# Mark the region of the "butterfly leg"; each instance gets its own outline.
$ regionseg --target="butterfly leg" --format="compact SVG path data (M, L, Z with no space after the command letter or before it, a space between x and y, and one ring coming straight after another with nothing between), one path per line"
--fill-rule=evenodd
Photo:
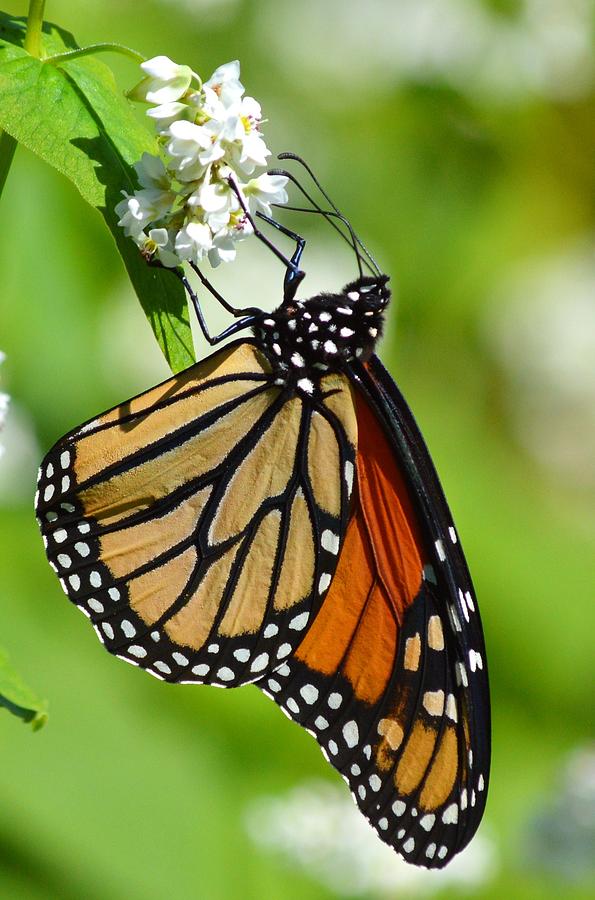
M253 316L258 314L260 311L257 307L243 308L237 308L231 305L212 284L206 277L200 269L195 263L190 262L190 266L200 279L203 284L207 289L223 307L227 311L236 317Z
M292 258L288 258L258 227L248 208L242 193L234 179L230 176L228 183L236 195L243 211L253 230L255 236L282 261L287 270L285 281L285 288L287 294L288 277L290 272L292 276L290 280L291 286L287 299L291 299L298 285L305 276L305 272L299 269L299 262L305 243L304 239L285 229L277 223L274 223L279 230L291 236L299 243ZM268 221L267 217L260 216Z
M305 239L296 233L288 229L271 217L260 212L257 212L257 216L296 242L296 248L291 258L291 266L287 266L284 282L284 302L288 303L294 298L297 288L304 277L305 273L299 269L299 265L306 243Z
M229 326L217 335L211 335L208 328L199 300L188 280L181 270L174 270L174 273L182 283L189 295L194 307L196 313L199 326L206 340L210 346L214 346L230 336L250 326L257 316L251 313L251 312ZM193 268L201 278L210 291L211 289L209 283L203 277L197 267L193 266ZM218 300L220 297L213 287L212 292Z
M211 335L198 298L190 283L186 277L183 268L169 269L184 286L192 302L198 323L206 341L213 347L231 335L250 327L256 317L261 313L257 307L248 307L244 309L237 309L228 303L194 263L189 263L204 285L226 310L236 316L242 316L239 321L235 322L218 334ZM166 268L158 259L149 260L149 265L159 269Z

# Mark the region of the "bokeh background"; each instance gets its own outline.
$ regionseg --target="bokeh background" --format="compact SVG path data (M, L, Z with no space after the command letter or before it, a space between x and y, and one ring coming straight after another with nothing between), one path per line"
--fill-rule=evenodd
M493 693L494 766L486 819L470 849L442 875L432 876L399 862L355 815L345 785L324 761L315 743L253 687L234 691L166 686L108 656L62 592L44 557L32 510L36 467L44 451L67 429L167 376L165 367L103 223L64 179L19 147L2 199L0 339L2 388L12 395L0 469L0 635L15 664L51 705L48 727L36 734L6 713L0 714L0 897L34 900L90 900L380 897L579 898L595 896L591 855L595 830L595 759L591 731L595 522L595 1L591 0L206 0L50 1L45 16L73 32L80 44L118 40L150 56L164 53L208 76L218 64L239 57L246 89L263 103L269 147L303 153L393 279L396 298L381 354L411 403L439 469L474 576L486 633ZM282 275L276 263L248 243L240 246L240 262L217 275L229 297L272 304L279 296ZM300 230L308 236L306 290L337 287L352 276L352 262L323 223L301 219ZM132 63L111 58L123 90L138 80ZM23 15L26 3L9 2L6 11Z

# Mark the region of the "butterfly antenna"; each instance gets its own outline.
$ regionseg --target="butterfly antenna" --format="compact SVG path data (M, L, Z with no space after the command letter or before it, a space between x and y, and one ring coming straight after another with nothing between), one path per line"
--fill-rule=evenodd
M356 256L357 263L360 276L363 274L362 267L362 260L358 248L361 243L355 234L351 225L347 219L340 213L336 211L329 211L321 208L293 174L286 170L282 169L270 169L267 174L276 175L281 175L288 178L300 191L312 205L312 208L291 207L286 205L274 204L278 207L300 212L315 212L321 214L345 241L349 244ZM342 230L337 223L333 221L333 217L338 218L347 228L351 236L351 241ZM363 260L370 271L375 271L367 260Z
M291 159L301 165L307 172L318 189L328 202L338 216L347 223L349 221L342 214L331 198L327 191L323 187L306 161L298 155L292 152L287 151L278 155L279 160ZM372 265L377 274L380 275L381 271L372 255L368 250L349 224L350 231L359 246Z
M360 277L363 276L362 262L373 275L375 271L366 258L362 259L354 243L337 225L333 220L333 217L337 217L337 213L333 211L323 209L316 206L312 207L306 207L294 206L283 204L271 204L275 207L295 212L319 214L326 219L329 223L345 241L355 253ZM349 225L345 221L344 224Z

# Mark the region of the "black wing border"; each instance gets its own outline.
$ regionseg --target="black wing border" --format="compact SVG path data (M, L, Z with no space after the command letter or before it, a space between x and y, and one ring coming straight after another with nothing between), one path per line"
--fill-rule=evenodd
M474 762L473 768L483 774L484 789L476 794L475 804L469 812L466 828L460 839L459 851L467 845L475 833L483 816L488 792L491 754L491 707L484 635L478 607L474 601L475 611L470 616L463 595L467 592L476 597L471 577L458 535L454 530L453 518L429 450L408 404L388 371L377 356L373 355L366 364L358 360L350 367L357 384L382 424L399 466L412 490L412 499L419 515L422 530L434 557L434 567L444 604L443 617L450 627L450 634L455 639L460 659L465 661L468 684L464 688ZM469 674L468 660L475 650L481 654L482 666ZM452 614L448 611L449 606L456 610L461 631L452 627Z

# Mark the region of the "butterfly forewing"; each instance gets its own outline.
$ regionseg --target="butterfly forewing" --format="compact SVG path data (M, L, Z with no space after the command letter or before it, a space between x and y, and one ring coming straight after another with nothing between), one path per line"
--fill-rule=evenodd
M165 679L234 685L257 679L291 654L330 584L347 522L357 432L351 390L344 376L328 374L319 403L283 391L262 354L249 341L229 346L194 367L72 432L51 450L41 467L37 510L49 558L67 594L91 620L107 649Z
M443 572L448 550L425 524L429 512L416 491L415 476L420 464L393 434L399 423L373 408L382 396L373 374L362 368L357 400L358 432L357 479L354 510L332 586L296 652L277 671L257 684L316 737L326 757L347 780L356 802L381 837L408 860L429 867L442 867L467 843L477 827L485 801L489 757L482 743L486 722L478 724L472 712L484 690L485 670L476 665L471 673L465 665L463 649L453 616L457 598L449 576ZM471 586L463 564L458 567L459 588L471 597ZM431 502L440 506L440 522L450 520L443 496L435 492ZM415 443L424 465L431 464L422 443ZM405 440L412 441L415 435L410 430Z

